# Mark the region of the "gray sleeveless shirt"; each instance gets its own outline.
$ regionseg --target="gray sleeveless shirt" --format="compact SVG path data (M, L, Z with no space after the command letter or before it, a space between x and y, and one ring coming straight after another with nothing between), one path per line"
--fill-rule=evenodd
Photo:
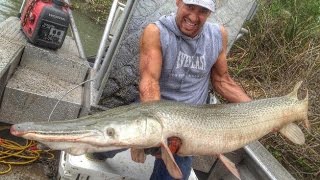
M217 24L205 23L201 32L196 37L192 38L185 36L177 27L175 19L176 15L172 14L167 16L163 16L157 21L155 23L160 30L160 41L162 49L163 62L160 80L160 90L162 99L178 101L193 104L203 104L206 102L208 94L211 69L217 59L222 48L222 37L219 25Z

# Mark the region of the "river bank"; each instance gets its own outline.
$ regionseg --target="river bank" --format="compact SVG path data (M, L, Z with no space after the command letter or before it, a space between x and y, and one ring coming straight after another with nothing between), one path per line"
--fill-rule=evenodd
M72 8L77 10L84 14L93 21L98 24L103 25L105 24L108 17L109 12L113 1L111 0L73 0L72 3Z

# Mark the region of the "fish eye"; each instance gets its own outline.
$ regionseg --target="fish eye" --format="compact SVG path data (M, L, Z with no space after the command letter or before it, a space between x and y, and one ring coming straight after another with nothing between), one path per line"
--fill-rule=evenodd
M115 129L113 128L109 128L111 127L107 128L106 132L108 136L109 136L113 137L115 134Z

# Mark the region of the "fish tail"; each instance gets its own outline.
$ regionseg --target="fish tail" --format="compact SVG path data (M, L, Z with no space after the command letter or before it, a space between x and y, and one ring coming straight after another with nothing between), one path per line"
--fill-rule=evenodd
M306 90L306 95L304 99L300 100L298 98L298 91L300 88L303 82L304 81L299 81L295 86L292 92L287 95L287 97L294 99L300 102L301 102L301 106L304 108L304 112L305 112L302 119L307 130L310 131L310 122L309 122L307 113L308 111L308 99L309 95L308 94L308 90Z
M298 90L299 90L301 86L303 81L299 81L294 87L293 91L287 95L289 97L297 100L298 98Z
M286 137L291 141L296 144L297 144L301 145L305 143L305 138L303 133L300 128L296 124L290 123L282 128L281 130L280 128L280 133ZM310 123L308 119L308 90L304 99L300 100L297 101L298 105L298 109L300 109L302 113L299 119L303 122L307 131L310 132ZM297 91L299 88L300 87L296 86L294 91L293 92Z

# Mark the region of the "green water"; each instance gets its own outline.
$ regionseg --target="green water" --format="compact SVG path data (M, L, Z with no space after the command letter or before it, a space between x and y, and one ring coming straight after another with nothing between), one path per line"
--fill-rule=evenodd
M96 54L100 43L100 40L102 36L104 28L104 26L102 26L98 25L89 19L86 15L78 12L79 11L73 11L73 15L80 35L82 44L83 44L86 56L91 56ZM23 1L21 0L0 0L0 22L1 22L7 19L8 17L13 16L17 16L20 10Z

